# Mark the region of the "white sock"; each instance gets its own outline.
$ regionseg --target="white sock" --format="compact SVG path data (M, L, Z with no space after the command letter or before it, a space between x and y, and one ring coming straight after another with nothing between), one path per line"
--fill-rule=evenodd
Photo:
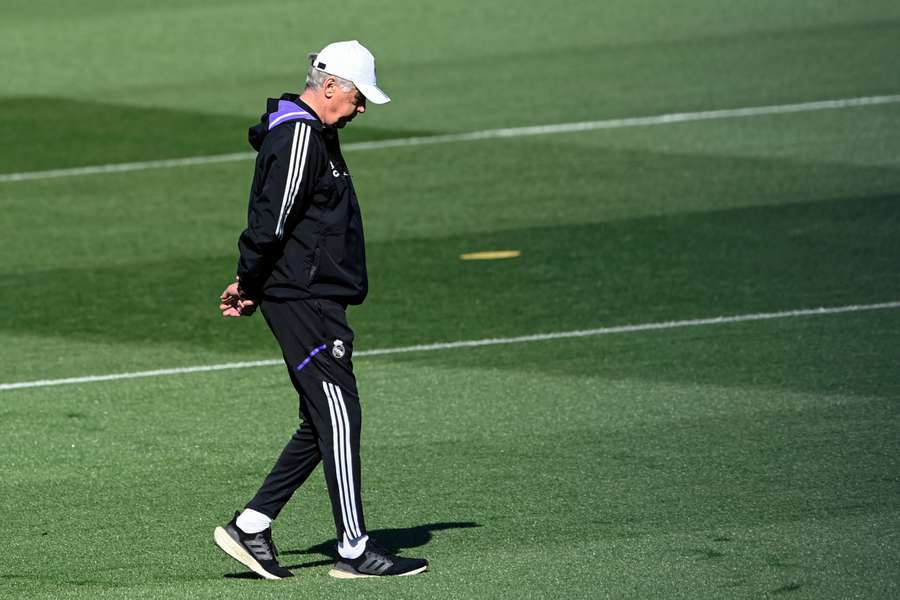
M245 533L250 534L258 533L265 530L271 525L272 519L264 514L249 508L245 508L241 514L237 518L236 523L237 527Z
M368 538L368 535L364 535L358 538L351 540L348 538L346 533L343 534L343 540L338 543L338 552L341 557L347 559L355 559L362 555L365 549Z

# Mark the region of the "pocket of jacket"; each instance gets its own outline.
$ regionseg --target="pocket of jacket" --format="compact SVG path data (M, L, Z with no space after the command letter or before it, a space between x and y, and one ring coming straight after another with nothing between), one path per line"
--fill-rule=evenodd
M308 283L311 284L314 280L319 268L320 256L321 251L318 242L313 253L313 258L310 266L308 272Z

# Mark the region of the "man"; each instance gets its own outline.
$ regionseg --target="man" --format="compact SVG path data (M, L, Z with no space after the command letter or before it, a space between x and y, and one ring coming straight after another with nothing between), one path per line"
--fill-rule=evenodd
M337 131L366 110L366 101L381 105L391 100L377 85L373 55L357 41L332 43L312 58L303 95L284 94L279 100L270 99L260 124L250 129L250 144L258 151L249 204L247 229L240 235L237 280L222 291L220 309L225 317L249 316L259 307L282 349L292 383L299 394L301 423L254 497L230 523L214 530L214 542L226 553L266 579L279 579L293 574L278 564L270 526L294 492L322 461L336 527L339 556L329 574L341 578L415 574L427 570L427 560L396 557L367 536L361 501L360 454L361 410L351 361L354 335L345 318L345 306L361 304L368 290L361 216L353 185L340 150Z

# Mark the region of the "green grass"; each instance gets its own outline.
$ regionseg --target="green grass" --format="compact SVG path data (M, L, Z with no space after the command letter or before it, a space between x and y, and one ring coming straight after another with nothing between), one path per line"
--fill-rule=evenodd
M894 598L900 587L900 412L900 311L892 309L356 359L364 405L363 470L367 522L382 542L432 561L428 575L394 581L340 582L327 577L334 531L322 477L317 472L279 518L274 536L296 578L279 584L255 580L212 546L211 531L250 497L296 424L296 400L281 366L0 392L0 512L4 527L0 598L324 598L685 597ZM90 2L5 2L0 14L0 173L244 151L246 128L257 119L266 96L297 88L304 53L334 39L358 37L378 55L380 81L395 102L372 109L344 133L348 141L899 93L900 11L895 3L659 1L551 3L349 3L345 11L317 11L314 31L304 10L282 2ZM900 145L898 104L348 153L366 220L371 298L350 312L359 350L630 324L900 300ZM0 383L278 357L279 351L261 319L218 319L215 298L233 274L252 165L242 162L0 184L4 260L0 272ZM480 263L458 261L464 251L518 249L518 259Z
M364 596L447 597L514 596L524 588L534 595L590 596L593 590L616 596L669 596L689 586L693 595L759 595L793 584L812 596L884 595L897 582L890 547L896 544L897 494L896 381L892 379L900 321L896 315L866 314L723 326L698 331L675 331L410 356L407 360L359 359L358 367L366 404L364 443L368 521L390 543L429 555L434 570L426 577L359 588ZM208 535L226 508L243 502L289 432L295 408L286 401L281 367L246 373L234 372L83 386L61 394L53 388L18 392L4 404L3 418L14 433L4 438L9 465L3 509L12 515L26 498L30 517L18 525L10 554L31 556L39 548L63 568L8 581L12 589L52 595L76 585L88 596L129 597L154 594L200 597L253 593L269 598L292 592L327 597L346 593L345 585L323 579L331 525L320 475L313 478L281 520L277 537L288 565L298 565L296 579L279 586L227 578L241 571L211 550ZM243 421L248 401L261 409L252 426ZM802 340L808 355L793 355Z

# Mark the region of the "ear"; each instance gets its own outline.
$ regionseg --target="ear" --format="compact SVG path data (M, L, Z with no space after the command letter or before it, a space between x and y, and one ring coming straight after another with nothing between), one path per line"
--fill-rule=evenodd
M337 82L336 77L327 77L323 83L322 89L325 96L328 99L332 98L335 94L337 90Z

